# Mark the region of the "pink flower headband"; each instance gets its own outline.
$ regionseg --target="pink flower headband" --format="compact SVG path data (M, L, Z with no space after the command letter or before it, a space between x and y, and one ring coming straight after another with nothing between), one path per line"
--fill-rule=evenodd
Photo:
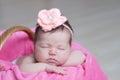
M67 19L65 16L61 16L61 13L59 9L55 8L54 8L50 10L45 10L45 9L40 11L38 14L38 19L37 20L38 24L42 27L42 31L43 29L45 32L50 31L55 28L59 26L60 25L62 25L65 26L72 34L72 30L65 24L64 24L67 20Z

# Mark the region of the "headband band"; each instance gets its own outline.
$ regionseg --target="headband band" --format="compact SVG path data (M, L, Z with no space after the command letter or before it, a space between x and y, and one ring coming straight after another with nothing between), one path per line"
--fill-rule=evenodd
M37 23L41 26L43 31L48 32L46 31L51 31L51 30L60 26L61 25L62 25L68 29L73 36L73 33L71 29L68 27L70 26L68 26L65 24L64 24L67 20L68 19L64 16L61 16L61 13L59 9L55 8L52 9L48 10L45 9L40 11L39 10L38 16Z
M62 24L63 26L67 28L70 32L73 37L73 32L66 24Z

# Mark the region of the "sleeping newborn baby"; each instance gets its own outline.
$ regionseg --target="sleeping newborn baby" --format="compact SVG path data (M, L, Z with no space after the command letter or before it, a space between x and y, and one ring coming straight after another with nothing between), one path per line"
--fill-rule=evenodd
M59 10L55 8L56 9L46 10L41 10L38 15L37 26L35 31L34 48L34 53L30 55L22 57L17 60L17 63L21 71L28 72L38 72L43 71L59 73L61 74L65 74L65 70L61 67L64 66L75 66L83 63L85 59L85 56L81 51L77 50L71 50L71 45L73 33L72 27L70 25L66 17L59 14L61 14Z

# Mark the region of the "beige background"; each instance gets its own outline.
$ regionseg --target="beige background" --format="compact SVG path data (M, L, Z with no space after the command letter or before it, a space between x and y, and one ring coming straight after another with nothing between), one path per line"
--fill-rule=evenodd
M78 42L79 43L85 47L95 56L99 63L102 69L106 74L109 78L111 80L119 80L120 72L120 68L119 70L120 64L120 0L0 0L0 30L2 30L15 25L23 25L31 28L34 27L35 27L37 16L38 11L45 8L48 9L54 8L55 7L61 9L62 13L67 16L70 22L73 27L75 32L74 41Z

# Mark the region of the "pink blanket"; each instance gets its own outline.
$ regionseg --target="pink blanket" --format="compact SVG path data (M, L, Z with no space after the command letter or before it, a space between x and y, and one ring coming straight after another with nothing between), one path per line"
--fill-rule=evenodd
M106 76L102 71L99 65L96 60L91 53L90 53L84 48L80 45L76 43L73 42L72 44L72 48L73 50L76 49L80 50L85 54L86 58L86 60L84 64L83 65L79 65L74 67L63 67L66 69L67 73L66 75L62 75L54 73L41 72L37 73L29 73L21 72L18 67L17 65L11 63L11 61L12 61L18 57L24 55L26 55L33 52L34 51L33 48L33 44L32 42L28 37L26 33L19 31L21 32L17 32L12 35L7 41L0 52L0 64L4 66L5 67L3 71L0 72L0 80L9 80L7 79L12 80L108 80Z

